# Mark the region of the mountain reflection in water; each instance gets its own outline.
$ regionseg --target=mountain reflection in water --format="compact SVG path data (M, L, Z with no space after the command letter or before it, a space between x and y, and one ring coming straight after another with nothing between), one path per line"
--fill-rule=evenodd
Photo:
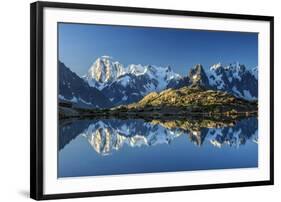
M221 169L246 168L256 168L258 164L258 121L256 117L249 117L237 119L233 118L229 119L200 118L165 120L156 119L152 120L134 119L113 119L69 120L60 120L59 128L58 177L98 176L105 175L170 172Z
M136 147L148 147L161 144L171 144L171 142L180 136L186 137L186 141L193 142L196 146L204 147L204 145L209 143L215 147L220 148L224 146L237 148L241 145L245 145L249 141L257 143L258 141L258 121L256 117L250 117L239 120L219 121L205 119L187 120L154 120L146 121L142 119L134 119L130 120L114 119L90 120L72 120L60 121L59 132L59 150L61 150L74 139L78 136L81 136L87 139L92 148L100 155L112 155L126 145L133 148Z

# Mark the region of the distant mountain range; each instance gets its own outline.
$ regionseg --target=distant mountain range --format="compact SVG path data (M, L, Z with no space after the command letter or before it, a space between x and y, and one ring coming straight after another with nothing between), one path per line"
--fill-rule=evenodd
M59 62L59 99L71 102L78 106L82 107L105 108L137 102L143 98L148 94L152 92L160 92L169 88L178 89L186 86L191 87L199 87L226 92L243 99L250 100L257 100L258 96L258 71L257 67L251 70L247 69L244 65L237 63L228 65L216 64L207 69L203 68L203 66L199 64L190 69L188 75L182 76L174 72L170 66L166 67L161 67L150 65L131 64L126 67L119 62L114 60L108 56L102 56L95 61L89 69L87 73L81 78L64 65L63 63Z

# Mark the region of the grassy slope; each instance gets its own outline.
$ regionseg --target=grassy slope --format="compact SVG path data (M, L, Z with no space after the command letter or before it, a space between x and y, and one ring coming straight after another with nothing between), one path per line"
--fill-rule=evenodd
M152 108L155 110L159 109L164 111L175 110L176 108L184 111L203 112L236 112L257 111L257 103L244 100L233 96L225 92L216 91L212 90L206 90L199 88L194 88L185 87L176 90L168 89L159 93L153 92L144 97L142 100L137 103L132 104L128 105L128 110L144 109L143 110Z
M235 97L225 92L211 90L207 90L200 88L194 88L185 87L176 90L174 89L168 89L159 93L153 92L144 97L143 99L136 103L121 106L110 109L73 109L74 111L73 115L69 114L72 111L60 110L60 117L63 118L81 116L79 117L88 116L130 118L142 118L170 116L179 117L185 117L203 114L210 116L220 115L235 116L242 113L256 114L258 109L257 102L252 102ZM63 112L69 112L66 114Z

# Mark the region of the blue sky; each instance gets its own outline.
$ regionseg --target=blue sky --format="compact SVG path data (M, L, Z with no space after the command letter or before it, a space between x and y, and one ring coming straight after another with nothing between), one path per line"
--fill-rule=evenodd
M81 76L85 74L93 62L100 56L107 55L118 61L126 66L129 64L150 64L162 66L166 66L170 65L174 71L182 75L186 75L190 67L198 63L202 64L205 68L219 62L226 64L239 61L240 63L245 64L248 68L252 68L258 65L258 33L252 33L230 32L208 31L177 29L151 28L139 27L117 26L101 25L83 24L59 23L59 59L63 62L73 71Z

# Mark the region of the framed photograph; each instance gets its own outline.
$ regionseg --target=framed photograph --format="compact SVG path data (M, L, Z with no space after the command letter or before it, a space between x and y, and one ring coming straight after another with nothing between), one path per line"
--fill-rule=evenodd
M273 185L273 49L274 17L268 16L249 15L125 7L49 2L36 2L31 4L31 167L31 197L35 200L81 197L190 190L265 185Z

